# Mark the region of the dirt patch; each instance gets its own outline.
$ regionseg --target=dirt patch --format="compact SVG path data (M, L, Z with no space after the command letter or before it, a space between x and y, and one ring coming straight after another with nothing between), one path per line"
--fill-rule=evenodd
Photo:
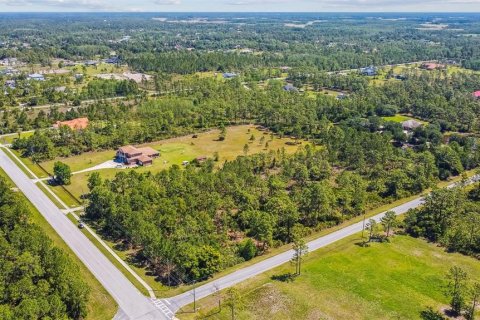
M255 310L255 314L258 319L278 319L282 318L282 314L288 313L292 306L292 301L286 296L277 289L274 284L269 283L259 288L255 294L257 298L250 306L250 310Z
M318 309L314 309L312 310L311 310L306 319L307 320L333 320L333 318L327 315L320 310Z

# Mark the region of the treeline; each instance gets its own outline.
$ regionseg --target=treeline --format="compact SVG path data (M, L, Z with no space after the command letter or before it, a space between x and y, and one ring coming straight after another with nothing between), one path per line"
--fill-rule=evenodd
M395 150L389 145L404 146L407 142L417 151L427 151L435 157L442 180L478 165L478 155L475 138L464 135L452 134L448 145L444 144L443 131L452 128L454 119L467 119L463 129L477 130L478 113L474 113L480 105L468 94L453 94L459 98L447 100L443 95L436 97L433 92L427 95L437 101L443 99L452 105L447 108L453 111L447 116L440 112L448 106L440 105L443 109L431 115L433 123L414 130L412 134L405 135L400 124L386 121L376 115L376 111L389 97L400 100L401 96L411 101L416 111L424 100L414 100L405 91L401 94L392 90L387 84L383 87L367 90L367 94L357 93L346 99L339 100L321 95L313 100L307 95L285 92L280 85L274 83L264 90L259 88L245 89L239 80L221 82L210 79L194 79L173 84L178 90L177 97L170 97L144 102L136 107L124 105L98 104L71 110L66 115L54 109L47 115L43 114L42 123L57 119L86 116L92 121L88 129L73 132L66 127L59 130L42 130L30 137L16 140L12 146L38 161L90 151L113 148L130 143L142 143L216 127L253 121L268 128L280 136L288 135L301 139L310 139L321 145L328 145L336 141L343 141L343 145L334 149L335 154L344 149L343 156L349 160L346 165L360 168L373 151L364 150L358 151L358 146L381 137L385 150Z
M345 108L337 108L336 116L332 113L330 120L337 121L351 117L353 111L356 116L367 117L372 115L383 116L392 116L398 113L411 114L421 119L438 124L442 131L479 131L480 102L472 97L472 93L480 89L480 77L475 74L470 74L461 72L449 74L445 71L440 71L418 74L414 71L409 71L404 74L405 80L388 81L380 86L368 85L368 80L354 73L342 75L294 70L288 77L299 87L310 85L315 90L322 88L340 89L354 92L348 100L337 104Z
M391 134L374 133L342 125L334 126L326 124L313 140L319 146L307 145L291 156L280 151L237 158L215 171L212 159L196 168L190 165L185 171L176 166L158 174L119 173L112 181L101 181L99 175L92 175L89 182L90 191L87 216L117 240L123 240L140 250L138 258L145 261L165 283L176 284L208 277L230 264L249 259L270 247L291 241L293 232L304 234L335 225L382 203L420 193L433 185L441 177L463 172L462 160L475 159L475 165L479 164L480 154L477 149L466 144L448 146L440 145L417 152L395 148L391 142Z
M29 209L23 199L11 190L9 185L4 178L0 178L0 316L1 320L34 319L83 319L87 314L87 305L89 290L83 280L79 279L77 269L69 257L53 245L51 241L41 229L29 221L31 219Z
M82 89L76 89L71 87L71 80L67 77L62 76L58 77L48 78L44 81L27 80L24 76L17 77L13 89L5 84L7 80L0 76L0 108L22 104L29 106L33 106L57 103L65 103L72 102L75 104L79 104L81 100L110 98L120 96L125 96L138 95L140 92L136 81L103 79L96 79L91 81Z
M173 72L182 74L207 70L237 69L286 65L298 68L315 68L319 70L331 71L375 65L437 59L455 59L463 62L466 67L476 68L480 55L478 38L473 36L478 31L478 18L475 14L466 16L440 17L446 23L463 29L450 32L438 32L418 29L422 22L431 22L439 17L434 15L411 16L404 20L390 21L358 15L343 20L332 15L286 14L277 16L265 15L241 15L242 23L234 16L219 15L210 17L186 15L170 16L167 21L154 20L154 15L128 14L109 14L105 16L74 15L66 17L45 16L2 16L0 38L2 42L0 57L16 57L27 63L47 65L55 58L79 60L92 59L101 56L106 58L114 50L123 60L131 64L138 70ZM201 23L207 20L222 23ZM248 53L236 54L246 48Z
M360 215L368 208L391 199L419 192L430 186L436 180L434 159L426 155L411 154L408 160L387 152L367 159L375 170L347 170L334 167L330 159L336 152L308 145L290 157L281 151L238 158L231 162L226 162L219 170L213 170L214 162L210 160L196 167L192 165L184 170L176 166L156 174L118 173L112 181L102 181L99 174L92 174L89 179L90 194L86 214L87 218L98 224L108 235L138 249L138 258L151 268L166 284L177 284L206 278L226 267L262 253L268 248L290 242L294 234L306 235L310 232L332 226L352 217ZM362 149L372 149L369 143L373 144L375 151L383 148L382 137L366 142ZM410 168L403 173L403 166Z
M452 252L458 252L480 258L480 184L478 183L471 189L464 190L460 188L436 190L426 198L425 205L418 209L412 210L407 214L405 221L406 231L413 236L426 238L431 241L441 244L448 250Z

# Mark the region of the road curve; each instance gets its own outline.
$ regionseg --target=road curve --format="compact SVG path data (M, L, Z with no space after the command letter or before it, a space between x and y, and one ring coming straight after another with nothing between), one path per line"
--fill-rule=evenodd
M106 289L118 304L120 309L116 319L142 320L171 319L167 315L148 298L141 294L131 283L102 253L56 206L38 187L32 180L28 178L24 172L20 170L14 162L4 152L0 147L0 165L2 168L24 194L40 212L48 222L72 250Z
M208 296L218 291L232 286L274 268L290 261L293 255L293 249L272 257L253 265L239 270L220 278L200 286L195 289L195 296L197 300ZM310 252L321 248L352 235L356 234L362 231L363 227L363 221L351 225L307 243ZM176 312L183 307L193 303L193 289L182 294L166 299L172 312ZM389 210L394 212L398 215L405 213L409 210L420 206L424 201L424 197L419 197ZM384 216L385 212L370 217L378 222ZM468 183L479 181L479 176L474 176ZM447 188L452 188L455 184L450 184Z

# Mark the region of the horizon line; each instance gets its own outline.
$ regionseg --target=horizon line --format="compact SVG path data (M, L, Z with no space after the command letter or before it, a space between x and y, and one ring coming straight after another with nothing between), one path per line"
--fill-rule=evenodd
M187 13L191 14L194 13L221 13L228 14L237 13L244 14L248 13L255 14L261 13L274 14L297 13L306 14L327 14L325 13L344 14L366 13L375 14L414 14L437 13L462 14L480 14L480 11L473 12L471 11L2 11L0 14L33 14L40 13L38 14L53 13L70 13L74 14L83 13L118 13L131 14L152 13L159 14L180 13L184 14Z

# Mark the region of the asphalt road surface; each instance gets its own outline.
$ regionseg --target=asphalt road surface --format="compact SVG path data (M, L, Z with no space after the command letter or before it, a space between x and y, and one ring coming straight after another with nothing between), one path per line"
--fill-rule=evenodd
M218 291L232 286L290 261L293 255L293 249L282 253L250 266L237 271L213 281L195 288L195 296L197 300L213 294ZM359 222L351 225L307 243L309 251L313 251L360 232L364 229L363 220ZM192 303L194 297L193 290L189 291L174 297L166 299L171 311L176 312L183 307ZM408 202L391 209L398 215L405 213L410 209L416 208L424 202L423 196ZM378 222L384 216L385 211L371 218ZM479 181L479 176L475 176L468 181L471 183ZM455 183L447 187L449 188L454 187Z
M192 303L194 298L194 292L191 290L171 298L151 300L140 293L129 281L78 229L33 182L17 166L0 148L0 165L20 189L35 206L80 259L108 291L119 305L120 309L115 319L137 319L141 320L158 319L171 319L174 313L183 307ZM293 255L293 250L289 250L248 267L241 269L230 274L195 288L195 296L197 300L210 295L260 274L290 261ZM313 251L360 232L363 228L363 221L356 223L319 238L308 243L309 250ZM413 200L391 209L398 215L406 212L410 209L420 206L425 198L417 198ZM377 222L385 215L385 211L373 217ZM475 176L469 183L479 181L479 176Z
M56 206L34 183L31 179L30 180L5 153L1 148L0 150L0 165L17 186L40 212L66 243L79 258L106 289L119 305L119 311L115 319L145 320L162 319L171 319L169 310L163 310L160 302L155 303L143 295L133 285L102 253Z

